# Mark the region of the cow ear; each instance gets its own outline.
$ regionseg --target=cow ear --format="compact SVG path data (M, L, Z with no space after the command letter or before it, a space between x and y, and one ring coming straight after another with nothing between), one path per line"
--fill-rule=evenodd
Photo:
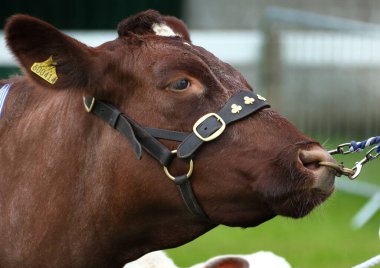
M68 36L49 24L36 18L25 15L14 15L8 19L5 28L6 41L8 46L22 66L24 71L35 81L44 86L60 88L86 86L89 80L87 71L90 64L90 59L91 49L78 41Z
M120 22L117 29L119 37L127 36L131 36L132 34L141 35L148 35L146 34L165 36L179 36L183 38L188 42L191 42L187 28L185 24L180 20L174 17L168 16L162 16L158 11L152 10L148 10L130 17Z
M245 260L241 258L237 257L222 257L215 260L214 260L206 265L205 268L249 268L249 263Z

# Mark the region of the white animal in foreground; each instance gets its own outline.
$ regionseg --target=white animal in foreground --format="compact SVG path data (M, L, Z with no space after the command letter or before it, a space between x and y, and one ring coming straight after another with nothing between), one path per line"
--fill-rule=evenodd
M197 264L190 268L251 268L291 268L290 264L282 257L278 256L271 252L260 251L256 253L248 255L223 255L212 258L207 261L203 263ZM157 251L148 254L133 262L126 264L123 268L178 268L172 260L162 251Z
M178 268L170 258L162 251L156 251L147 254L134 261L129 263L124 266L124 268Z

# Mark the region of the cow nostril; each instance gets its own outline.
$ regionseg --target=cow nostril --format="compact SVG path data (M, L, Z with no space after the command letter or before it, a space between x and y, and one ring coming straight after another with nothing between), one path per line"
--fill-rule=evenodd
M317 147L315 147L310 150L300 150L299 153L299 159L303 166L307 169L312 170L316 170L322 167L318 164L323 161L332 162L336 163L335 162L335 160L325 151L321 148Z
M303 163L304 167L311 170L315 170L319 168L319 161L316 161L308 163Z
M305 169L306 169L313 174L314 182L312 187L319 189L326 192L331 192L334 187L335 175L336 173L330 168L323 166L318 163L322 162L326 162L335 163L335 161L328 152L327 152L320 147L315 146L307 150L299 150L299 159Z

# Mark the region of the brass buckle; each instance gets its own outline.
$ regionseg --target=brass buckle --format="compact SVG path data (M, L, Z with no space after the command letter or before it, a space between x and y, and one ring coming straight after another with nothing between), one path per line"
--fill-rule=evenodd
M226 128L226 124L224 121L218 114L214 113L208 113L197 120L193 127L193 131L197 137L201 139L202 141L207 142L215 139L221 135L225 129ZM208 137L204 137L197 131L197 127L207 119L207 118L211 117L213 116L222 124L220 128L211 135Z
M189 165L189 170L186 175L187 178L190 178L191 174L192 176L193 170L193 160L191 159L189 164L190 166ZM164 171L168 178L169 178L174 181L175 181L175 177L172 175L170 173L167 167L165 166L163 166ZM171 151L172 154L176 154L177 152L177 150L175 150Z
M83 96L83 102L85 110L89 113L91 112L95 103L95 99L93 96L92 98L90 106L88 107L85 100L86 100L85 96Z

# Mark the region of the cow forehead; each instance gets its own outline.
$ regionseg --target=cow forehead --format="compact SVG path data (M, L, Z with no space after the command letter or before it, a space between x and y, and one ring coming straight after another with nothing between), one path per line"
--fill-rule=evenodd
M116 42L110 42L120 48L115 51L115 59L120 63L120 50L127 52L125 53L121 52L126 57L122 60L129 63L124 66L134 67L135 71L140 72L143 68L145 75L147 70L151 68L153 77L162 77L164 73L168 76L171 71L184 71L197 77L201 77L214 85L216 80L228 88L245 88L250 87L242 76L236 69L222 61L210 52L203 48L195 45L191 45L179 35L174 32L172 28L164 24L157 23L152 25L152 29L156 34L152 34L133 36L120 36Z
M168 38L163 37L156 40L150 40L150 45L146 47L153 50L147 53L153 52L152 59L154 58L157 63L161 63L160 65L170 65L181 68L181 66L188 68L201 69L203 71L207 71L203 68L209 68L210 71L215 71L214 75L218 76L219 71L216 71L222 69L225 71L228 69L229 71L234 72L235 70L230 65L226 64L210 52L202 47L191 45L185 42L180 38L166 37Z
M175 69L187 71L191 74L201 78L207 82L214 85L214 86L218 84L234 92L234 89L250 88L250 86L239 71L229 64L224 62L204 48L199 46L186 44L181 38L165 37L161 37L161 41L153 42L154 51L162 49L162 54L159 52L155 55L156 60L163 69L167 66L171 66ZM160 54L164 55L160 58Z

